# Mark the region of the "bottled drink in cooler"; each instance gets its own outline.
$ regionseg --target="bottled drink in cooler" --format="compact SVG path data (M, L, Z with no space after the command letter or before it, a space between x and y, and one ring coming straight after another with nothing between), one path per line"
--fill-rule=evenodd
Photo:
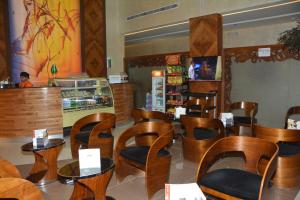
M147 110L151 111L152 109L152 96L148 91L146 94L146 107L145 105L146 109Z

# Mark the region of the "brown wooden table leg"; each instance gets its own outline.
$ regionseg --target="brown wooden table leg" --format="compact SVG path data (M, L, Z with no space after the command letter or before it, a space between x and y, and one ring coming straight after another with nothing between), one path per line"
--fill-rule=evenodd
M57 158L63 147L63 144L47 149L42 150L34 151L35 158L35 162L33 168L32 168L30 173L30 177L33 177L42 172L46 170L45 175L38 180L32 181L39 184L45 184L49 182L57 180Z
M98 175L93 177L80 179L75 182L74 189L72 195L70 199L73 200L79 200L90 197L93 195L95 200L105 200L106 198L106 191L108 184L114 170L110 170L110 171L103 173L105 174Z

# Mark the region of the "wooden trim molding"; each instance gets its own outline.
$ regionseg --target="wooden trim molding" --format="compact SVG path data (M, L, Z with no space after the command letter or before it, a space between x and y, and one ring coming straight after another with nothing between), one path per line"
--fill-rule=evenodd
M131 67L136 67L155 66L162 66L166 65L166 56L179 54L181 58L180 57L181 61L182 61L189 57L189 52L174 52L176 53L157 54L153 55L149 55L132 57L128 57L124 58L124 70L127 74L128 72L128 68Z
M223 77L224 83L224 93L225 107L225 111L228 111L231 103L231 99L230 97L232 86L231 79L232 81L231 66L233 62L239 63L243 63L249 60L253 63L262 62L262 61L267 62L279 62L284 61L288 59L293 59L300 60L300 54L293 54L287 51L287 49L282 45L277 44L273 45L268 45L254 46L244 47L230 48L224 49L224 54L225 60ZM271 56L267 57L258 57L258 49L260 48L271 48Z

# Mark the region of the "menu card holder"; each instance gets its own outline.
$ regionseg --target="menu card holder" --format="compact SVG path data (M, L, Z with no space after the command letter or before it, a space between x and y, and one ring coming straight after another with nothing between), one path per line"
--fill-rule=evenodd
M232 125L234 125L233 114L234 113L220 113L220 119L223 123L224 127L234 126Z
M95 174L101 172L101 164L100 153L100 149L98 148L94 148L92 149L79 149L79 161L80 175L83 176Z
M178 119L180 118L180 115L186 115L186 108L184 108L180 106L179 107L175 107L175 118Z
M33 146L36 147L43 147L48 144L48 134L47 129L36 129L38 130L34 130L33 139Z
M206 198L204 194L200 188L197 183L189 183L185 184L165 184L165 200L206 200Z
M288 124L287 129L293 129L300 130L300 121L297 121L293 119L288 119L287 124Z

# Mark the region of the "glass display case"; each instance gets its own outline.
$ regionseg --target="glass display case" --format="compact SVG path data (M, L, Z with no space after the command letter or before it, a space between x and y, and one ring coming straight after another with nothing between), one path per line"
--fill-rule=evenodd
M98 112L109 112L114 113L113 101L113 97L111 89L108 81L104 78L57 78L52 81L52 85L54 82L56 86L61 87L61 91L63 110L63 123L64 127L71 126L79 119L86 115Z

